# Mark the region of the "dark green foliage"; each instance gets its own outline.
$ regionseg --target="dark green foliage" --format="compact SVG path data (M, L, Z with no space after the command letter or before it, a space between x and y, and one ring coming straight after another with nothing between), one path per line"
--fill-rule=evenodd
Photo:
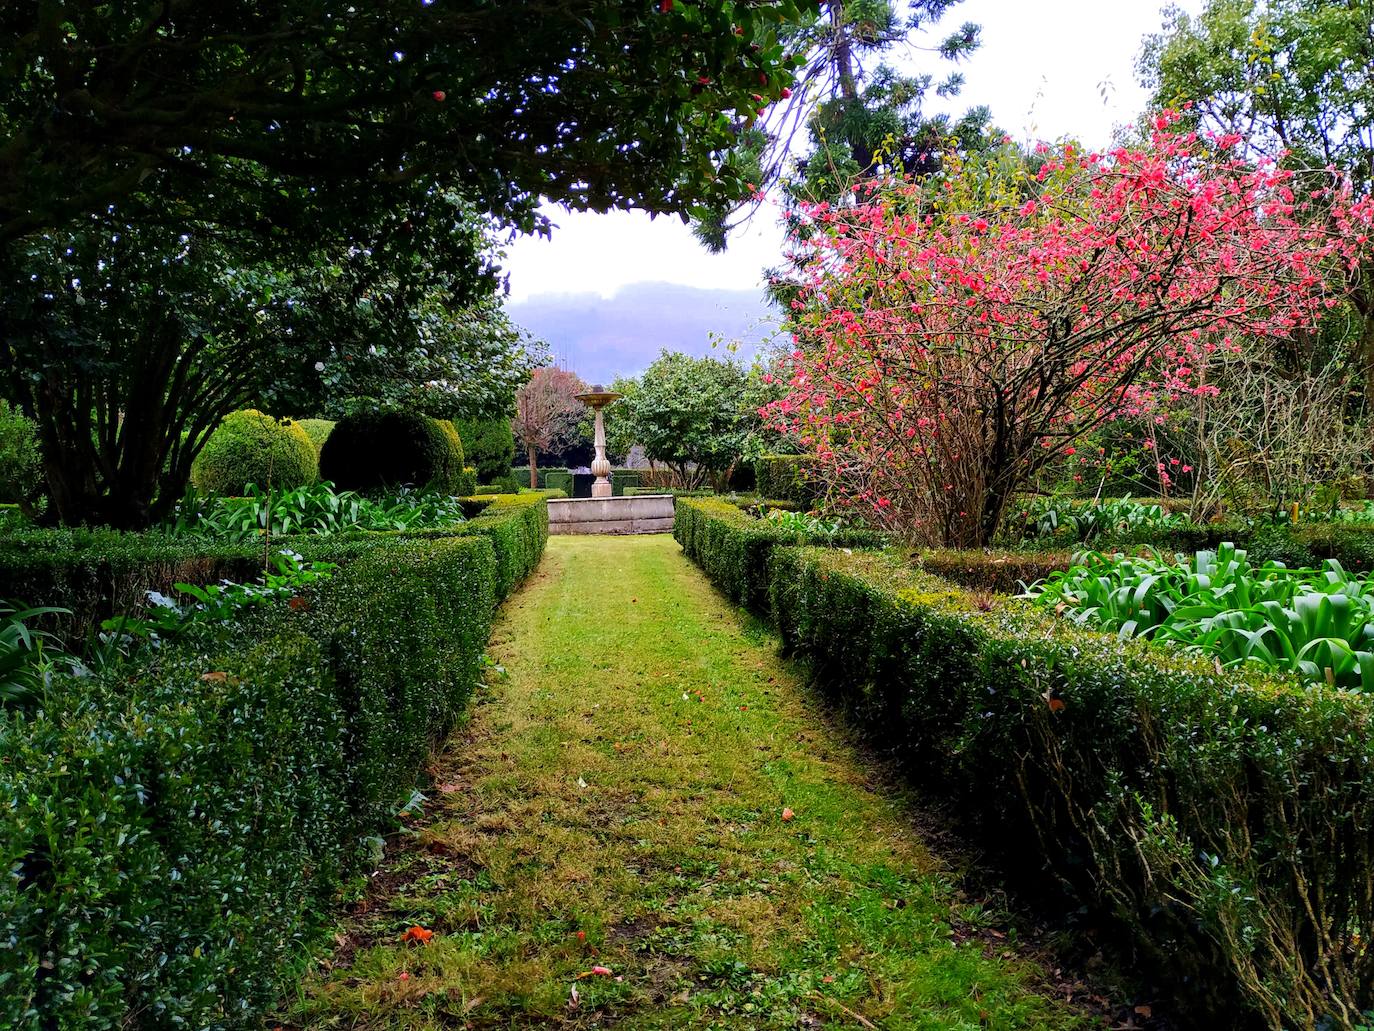
M1072 554L1068 551L973 551L938 550L921 552L913 561L928 572L975 590L1000 594L1016 594L1028 585L1070 565Z
M541 487L559 490L569 497L573 496L573 475L570 471L563 469L553 469L546 472L540 471L539 480Z
M320 456L321 478L334 482L338 489L367 493L404 485L457 494L462 474L461 444L455 445L456 433L449 432L436 420L415 412L391 411L369 411L347 416L340 420L326 442Z
M200 493L241 496L249 484L276 490L287 490L312 483L318 478L318 460L316 448L299 424L289 421L283 422L255 410L250 409L232 413L223 419L192 466L192 479Z
M455 421L455 425L463 442L467 462L475 468L479 484L489 484L511 476L515 450L514 436L509 418L479 420L469 419ZM528 469L523 483L528 486Z
M318 935L344 877L363 869L376 835L393 827L429 749L461 713L475 685L496 602L536 564L548 523L540 495L490 499L486 512L452 530L314 539L344 567L308 591L298 607L276 604L223 638L201 638L165 647L145 669L118 668L93 677L59 677L49 690L49 704L27 716L0 709L0 852L11 875L0 886L0 1003L0 1025L13 1028L252 1027L278 998ZM247 556L231 548L197 558L188 541L86 531L33 532L3 551L12 578L25 557L32 563L28 582L54 584L101 567L118 568L126 592L165 576L167 564L222 573ZM138 573L137 560L157 559Z
M59 703L29 718L7 713L0 724L0 837L7 869L15 872L0 890L0 925L12 947L0 953L0 1025L16 1028L124 1028L134 1013L145 1026L246 1026L274 997L315 927L314 909L332 898L356 829L341 788L347 783L343 715L336 706L320 646L306 634L283 626L254 641L204 654L193 649L162 655L153 669L138 676L58 679Z
M43 480L42 461L36 424L7 402L0 400L0 503L19 505L30 515L35 511L42 493Z
M544 496L538 494L500 495L479 515L471 519L458 530L462 533L482 535L491 539L495 556L495 583L498 598L503 599L528 577L540 560L548 537L548 512Z
M817 497L816 485L805 475L806 456L770 454L761 456L754 461L755 489L757 493L766 498L793 502L805 508L810 508L815 504Z
M614 496L624 496L629 489L640 487L640 471L633 469L613 469L610 477Z
M766 611L768 592L768 557L777 546L816 543L813 539L786 531L770 521L752 517L732 502L714 498L690 498L678 496L675 505L674 535L688 557L698 562L713 582L733 601L759 611ZM885 542L882 534L867 530L842 530L826 542L837 547L879 547Z

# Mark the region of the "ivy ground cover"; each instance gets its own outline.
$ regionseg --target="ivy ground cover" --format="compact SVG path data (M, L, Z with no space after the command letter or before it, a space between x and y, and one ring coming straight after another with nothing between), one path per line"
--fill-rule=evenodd
M1086 1026L1087 1020L1056 999L1013 931L959 891L948 870L923 846L903 801L871 777L841 735L811 703L761 626L745 626L666 536L619 538L553 538L535 579L508 603L493 634L493 657L504 666L469 727L437 762L425 818L408 840L393 844L387 862L340 931L340 950L309 978L284 1023L299 1028L577 1027L666 1028L852 1027L1054 1029Z

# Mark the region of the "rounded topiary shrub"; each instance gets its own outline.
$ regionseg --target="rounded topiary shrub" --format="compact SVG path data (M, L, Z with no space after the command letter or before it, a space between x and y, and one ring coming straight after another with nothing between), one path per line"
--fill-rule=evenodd
M456 426L452 420L435 420L448 440L453 450L449 460L453 463L453 476L461 478L465 467L466 456L463 442Z
M304 431L311 441L318 453L322 448L325 441L335 426L335 422L331 420L312 418L300 420L297 423Z
M456 423L458 431L463 441L465 456L468 463L476 469L479 482L486 484L509 478L515 453L515 443L511 423L508 418L478 420L461 420ZM524 483L528 484L528 471L526 470Z
M249 484L276 490L287 490L315 482L318 477L318 459L315 447L299 424L291 421L283 422L255 410L245 410L228 414L216 429L193 464L192 480L200 492L227 495L242 495Z
M369 492L405 485L436 490L450 494L456 493L463 470L461 446L450 424L447 431L438 421L418 413L398 411L369 411L348 416L338 421L321 450L320 469L322 479L334 482L336 489Z

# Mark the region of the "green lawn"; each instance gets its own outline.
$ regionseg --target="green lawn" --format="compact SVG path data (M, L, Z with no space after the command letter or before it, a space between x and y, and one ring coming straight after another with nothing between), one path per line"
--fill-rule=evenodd
M1071 1028L1088 1021L1037 992L1037 967L1020 957L1015 935L965 900L922 844L913 821L814 706L793 668L775 658L774 642L721 599L667 536L554 538L534 580L505 605L490 650L504 669L433 770L435 784L414 840L394 847L366 898L339 931L340 950L307 979L289 1022L301 1027L516 1028L540 1024L628 1028ZM434 931L428 944L401 943L412 924Z

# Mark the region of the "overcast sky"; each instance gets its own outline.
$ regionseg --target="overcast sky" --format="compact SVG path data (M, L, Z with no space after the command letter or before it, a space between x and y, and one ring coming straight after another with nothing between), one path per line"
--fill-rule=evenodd
M1161 28L1163 3L1151 0L966 0L952 9L942 26L949 31L968 20L982 25L983 46L963 67L967 83L960 97L944 105L954 112L975 104L988 104L998 125L1019 138L1052 140L1069 133L1094 146L1109 142L1114 125L1129 120L1143 108L1145 97L1136 84L1134 65L1142 37ZM760 286L762 269L777 262L782 240L771 215L765 210L733 238L725 255L705 253L679 219L632 212L581 215L554 209L549 212L558 226L551 241L524 237L509 248L507 262L513 301L550 293L596 293L608 298L627 283L657 281L707 288L743 289ZM1190 11L1200 10L1201 0L1181 0L1179 6ZM924 66L930 59L915 55Z

